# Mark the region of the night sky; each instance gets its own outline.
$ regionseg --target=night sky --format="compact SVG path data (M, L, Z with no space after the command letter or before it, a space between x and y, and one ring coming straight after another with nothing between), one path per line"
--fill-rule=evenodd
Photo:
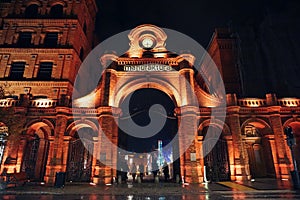
M203 46L206 47L209 42L215 28L220 27L225 27L232 23L237 23L246 19L253 18L257 18L267 12L278 12L285 7L288 1L294 1L292 0L207 0L187 0L183 1L175 0L151 1L141 0L133 0L129 1L119 0L98 0L99 13L97 19L97 23L96 27L99 39L101 41L120 32L132 29L139 25L147 23L153 24L161 27L175 30L183 33L191 37L197 41Z

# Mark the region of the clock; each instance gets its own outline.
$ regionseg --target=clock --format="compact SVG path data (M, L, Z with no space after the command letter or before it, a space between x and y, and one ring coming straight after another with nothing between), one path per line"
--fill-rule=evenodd
M150 49L154 47L154 40L151 38L147 37L143 39L141 43L141 44L144 49Z

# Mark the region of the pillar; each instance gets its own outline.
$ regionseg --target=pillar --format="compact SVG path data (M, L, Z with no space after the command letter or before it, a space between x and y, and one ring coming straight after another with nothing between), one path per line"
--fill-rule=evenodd
M46 169L45 177L45 181L48 183L54 183L55 179L55 173L58 172L65 172L66 168L65 162L63 161L64 157L65 146L64 143L64 132L65 134L68 119L66 115L60 114L59 113L56 117L56 125L54 133L54 137L49 139L50 140L49 153ZM57 108L57 112L63 112L63 108Z
M281 107L279 106L271 106L273 107L269 107L270 116L269 117L270 124L274 134L274 141L273 145L271 142L271 148L276 148L277 152L277 160L276 164L274 158L274 165L276 172L276 177L278 178L285 179L290 178L290 172L288 172L292 169L290 168L291 162L287 154L286 142L284 138L285 137L282 124L281 119L279 112Z
M195 183L199 183L203 181L203 176L202 169L198 166L201 166L201 153L202 149L199 148L199 144L194 140L198 137L197 126L198 108L194 106L184 106L180 108L176 108L176 113L178 117L178 137L179 143L180 163L180 168L181 176L185 176L185 182ZM194 160L194 154L197 157ZM190 147L187 149L185 148Z
M230 136L224 136L225 139L227 143L228 151L229 162L230 170L230 180L236 180L235 173L234 175L235 169L235 165L234 160L235 162L234 151L234 147L233 142L231 134Z
M245 146L242 139L239 115L240 106L230 106L232 107L228 107L228 111L227 116L228 124L230 128L232 133L232 137L234 157L234 170L231 170L231 179L240 181L243 180L250 180L250 176L249 163L248 154ZM232 163L231 166L232 168Z
M120 115L120 109L107 106L98 108L99 118L98 117L99 127L98 142L95 148L97 153L96 155L98 159L96 166L94 166L94 171L93 182L97 184L107 184L112 182L113 177L117 177L117 159L118 151L117 153L118 137L118 124L117 124L119 113ZM104 141L109 140L110 142Z

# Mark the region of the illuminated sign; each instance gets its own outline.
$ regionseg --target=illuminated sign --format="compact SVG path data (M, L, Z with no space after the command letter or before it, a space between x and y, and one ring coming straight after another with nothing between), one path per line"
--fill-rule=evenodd
M124 71L129 72L149 72L156 71L160 72L167 71L174 71L172 67L167 65L157 64L146 64L144 65L125 65L124 67Z

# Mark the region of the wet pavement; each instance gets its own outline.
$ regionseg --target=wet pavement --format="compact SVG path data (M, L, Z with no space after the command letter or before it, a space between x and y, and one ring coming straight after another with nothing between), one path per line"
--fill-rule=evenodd
M300 199L300 191L293 190L290 183L287 181L280 181L272 179L261 179L261 180L242 182L224 182L200 184L193 184L187 185L172 183L151 183L133 184L129 183L125 184L117 184L109 186L98 186L90 184L79 184L69 183L63 188L54 188L53 186L49 186L33 184L28 184L23 187L13 187L0 191L0 199L11 200L24 200L28 199L33 200L37 199L48 200L54 200L58 199L69 200L189 200L226 199Z

